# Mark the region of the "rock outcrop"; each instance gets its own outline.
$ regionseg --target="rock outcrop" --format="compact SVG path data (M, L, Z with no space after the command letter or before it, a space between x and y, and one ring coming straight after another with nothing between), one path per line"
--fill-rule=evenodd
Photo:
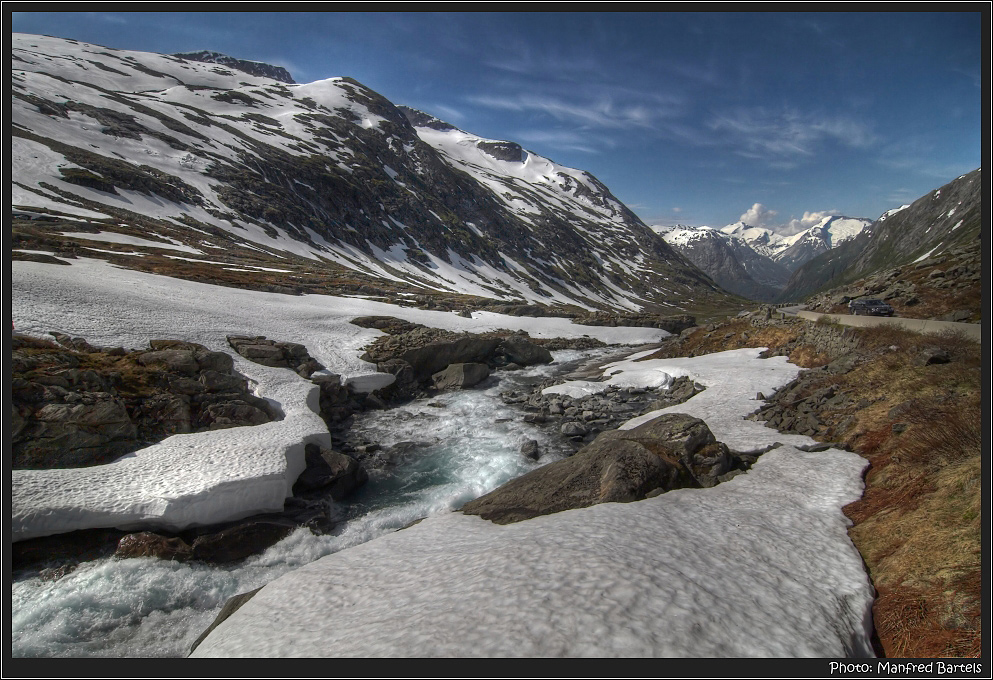
M576 449L591 442L601 433L615 428L624 422L640 415L684 402L705 389L686 377L678 377L667 389L657 388L621 388L611 385L603 392L582 397L571 397L555 393L543 394L543 389L562 381L552 380L542 382L530 391L512 390L501 393L501 400L508 404L519 404L526 413L523 417L525 421L557 429L562 436L568 438Z
M508 331L482 334L459 333L409 324L387 317L361 317L352 323L386 330L392 334L379 338L367 347L361 359L376 363L380 372L392 374L396 379L393 384L376 393L391 403L427 395L433 390L460 389L472 386L485 379L491 370L527 366L552 362L551 351L528 337L525 332L513 333Z
M78 467L106 463L171 435L269 422L282 416L274 407L249 391L247 379L234 370L232 356L197 344L170 340L152 340L148 350L94 347L83 339L53 332L58 344L15 334L12 341L12 464L14 468Z
M310 378L313 373L325 367L310 356L305 346L297 343L272 341L263 336L240 336L232 335L226 337L229 343L240 355L249 360L266 366L286 368L292 370L304 378Z

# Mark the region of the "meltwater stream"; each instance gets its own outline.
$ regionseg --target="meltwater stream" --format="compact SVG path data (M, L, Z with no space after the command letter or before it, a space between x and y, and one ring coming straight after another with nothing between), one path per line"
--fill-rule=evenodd
M343 549L406 526L427 515L450 511L534 468L560 458L571 450L561 438L523 421L521 411L500 401L499 392L530 385L548 377L567 373L583 361L618 351L608 350L554 352L555 363L514 372L499 372L477 389L445 393L433 399L415 401L397 409L368 413L356 419L352 434L378 443L394 455L369 469L371 480L341 507L343 520L331 535L317 536L302 527L263 553L227 568L146 558L124 559L105 558L80 564L76 570L56 581L14 576L11 607L13 657L183 657L229 597L258 588L286 572ZM536 463L519 453L522 442L537 439L543 455Z

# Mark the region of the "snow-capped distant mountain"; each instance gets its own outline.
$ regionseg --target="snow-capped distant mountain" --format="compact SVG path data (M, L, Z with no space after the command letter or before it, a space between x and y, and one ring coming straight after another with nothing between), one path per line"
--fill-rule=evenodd
M763 301L776 300L795 269L816 256L858 235L872 221L865 219L840 216L828 216L808 229L790 236L781 235L768 228L750 226L740 221L718 229L707 227L652 227L665 241L678 250L726 290L748 298Z
M794 241L793 237L785 237L767 228L751 226L739 221L726 226L720 229L721 233L740 239L757 253L774 260L778 255L791 246Z
M183 57L117 50L57 38L14 34L12 56L13 133L12 148L12 204L22 217L44 214L48 221L14 222L16 242L110 257L65 232L85 230L185 248L197 267L194 275L180 270L191 265L141 247L132 258L116 255L116 264L228 283L244 267L288 273L279 284L300 291L351 291L361 285L384 294L470 295L513 302L587 308L680 310L686 298L724 300L726 293L659 238L589 173L561 166L512 142L480 138L422 113L400 108L347 76L298 85L254 73L209 54L212 64Z
M791 271L821 253L836 247L846 240L853 238L871 223L870 219L839 216L826 216L816 224L796 234L785 236L766 228L749 226L739 221L720 229L724 233L742 239L755 251L780 263Z
M841 216L828 216L815 225L800 233L786 238L791 241L789 246L776 254L775 259L791 271L795 271L798 267L822 253L827 251L856 236L873 222L863 218L852 218Z
M652 226L653 230L712 278L724 289L750 299L769 302L774 300L791 275L790 271L767 256L758 252L744 239L710 227L679 226Z

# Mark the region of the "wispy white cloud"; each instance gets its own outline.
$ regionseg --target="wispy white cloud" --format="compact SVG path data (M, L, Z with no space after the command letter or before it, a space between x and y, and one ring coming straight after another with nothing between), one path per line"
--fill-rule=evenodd
M466 120L466 116L463 112L450 106L442 104L432 104L429 109L432 113L432 115L436 115L447 122L458 122L460 123Z
M87 15L100 21L111 24L120 26L127 25L129 22L125 15L113 13L89 12Z
M882 148L876 160L878 164L890 170L912 173L921 176L946 182L966 172L973 170L976 166L970 167L962 163L951 162L942 158L944 150L939 148L934 142L910 135L890 144Z
M867 124L841 116L819 116L790 109L775 111L763 107L739 110L712 117L707 127L734 147L736 154L749 158L775 160L794 164L798 158L813 156L825 143L834 142L856 149L868 148L878 140Z
M535 94L520 94L512 96L472 95L467 98L471 103L488 108L518 112L542 112L559 121L598 128L649 128L663 113L643 103L619 104L606 97L593 101L571 101L554 96Z
M535 129L515 132L513 138L525 143L536 144L554 149L587 153L596 153L600 150L590 143L590 137L576 132L564 130L545 130ZM611 141L601 138L596 141L601 142L600 146L613 146Z

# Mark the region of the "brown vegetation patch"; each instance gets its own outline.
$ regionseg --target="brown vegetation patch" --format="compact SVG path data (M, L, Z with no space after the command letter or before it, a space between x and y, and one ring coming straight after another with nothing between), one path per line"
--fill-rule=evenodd
M787 405L806 403L828 388L840 398L827 400L816 409L820 425L815 439L839 443L870 460L863 498L844 509L853 524L849 534L862 555L879 596L872 610L883 653L891 657L971 657L981 655L982 573L982 345L958 333L919 334L890 324L877 327L846 329L852 336L854 368L847 371L813 371L790 390ZM680 341L671 341L651 358L697 355L748 346L763 346L789 355L791 361L807 368L825 365L841 357L822 352L804 338L805 321L753 327L747 319L734 319L688 332Z
M955 336L915 336L885 328L875 338L868 334L866 345L897 346L843 377L856 394L877 402L855 415L853 448L871 461L864 497L844 509L855 524L849 532L866 562L879 595L873 610L877 632L888 657L977 656L981 649L981 489L982 423L980 346ZM935 346L948 352L950 363L922 366L913 363L919 351Z

